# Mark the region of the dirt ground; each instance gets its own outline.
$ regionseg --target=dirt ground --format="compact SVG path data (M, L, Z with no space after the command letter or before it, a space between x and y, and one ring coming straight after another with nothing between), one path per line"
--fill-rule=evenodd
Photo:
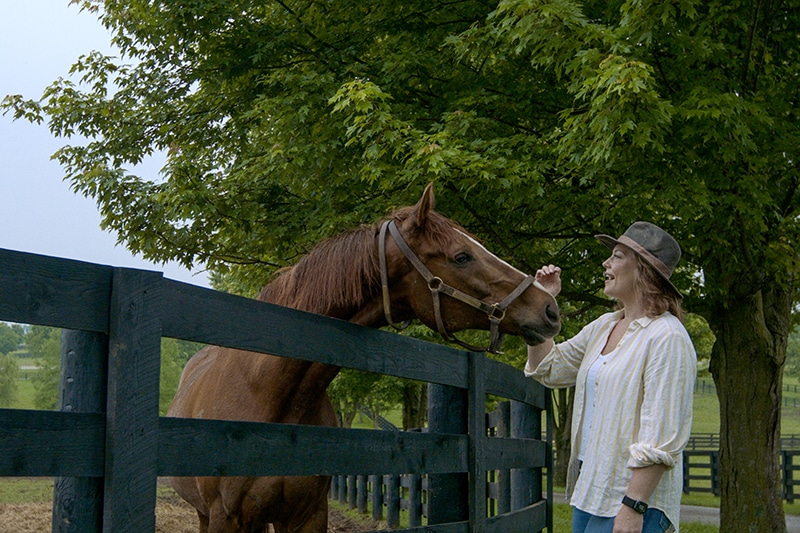
M52 505L48 503L31 503L27 504L0 504L0 533L49 533L51 529L51 519ZM194 510L176 495L159 496L156 511L156 533L197 533L197 516ZM356 533L383 529L380 524L367 519L363 521L355 520L336 510L331 510L329 514L329 522L328 533Z

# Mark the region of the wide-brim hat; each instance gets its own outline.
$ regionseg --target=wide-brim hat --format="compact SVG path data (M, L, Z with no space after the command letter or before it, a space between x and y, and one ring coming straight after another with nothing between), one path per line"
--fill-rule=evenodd
M672 274L681 256L681 250L676 240L668 233L657 225L642 221L635 222L617 239L605 234L594 235L597 239L612 250L618 243L631 249L651 266L667 283L678 296L682 298L682 295L670 280Z

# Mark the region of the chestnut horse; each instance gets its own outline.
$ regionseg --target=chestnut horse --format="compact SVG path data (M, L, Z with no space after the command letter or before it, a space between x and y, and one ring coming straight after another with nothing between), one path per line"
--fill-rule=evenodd
M490 253L461 227L433 210L435 198L430 184L417 204L397 211L391 217L394 227L390 238L380 224L325 240L261 291L259 300L351 321L369 327L383 327L394 318L401 321L417 318L427 325L452 332L467 329L489 329L494 322L499 332L522 336L528 344L536 344L560 331L560 322L555 299L531 278ZM334 426L338 423L325 389L338 373L339 367L208 345L192 357L186 366L167 416ZM327 529L327 494L331 478L320 476L290 477L183 477L170 480L176 491L198 511L201 533L253 532L265 533L270 522L277 533L325 533ZM441 284L491 310L477 309L458 298L443 297L432 306L432 284ZM434 281L426 283L412 260L435 274ZM414 260L407 258L400 246L416 255ZM501 300L504 308L487 317ZM381 277L387 282L382 291Z

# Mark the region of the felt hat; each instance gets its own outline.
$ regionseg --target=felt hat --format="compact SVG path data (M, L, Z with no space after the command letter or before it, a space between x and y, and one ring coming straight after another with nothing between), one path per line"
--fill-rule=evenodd
M668 233L657 225L642 221L635 222L617 239L605 234L594 235L597 239L612 250L617 244L621 244L631 249L641 257L662 277L678 296L682 297L681 292L671 283L670 278L681 256L681 250L676 240Z

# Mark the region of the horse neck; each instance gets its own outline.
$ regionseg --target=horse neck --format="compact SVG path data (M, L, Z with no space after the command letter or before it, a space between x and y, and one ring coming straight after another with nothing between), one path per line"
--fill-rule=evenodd
M352 268L342 268L342 261L326 261L317 257L305 258L294 267L287 269L275 280L263 288L258 300L345 320L368 327L377 327L384 324L380 288L376 281L380 278L377 268L377 247L373 245L375 257L349 258L357 264ZM273 397L271 402L278 407L278 417L282 422L295 423L302 421L309 411L322 399L327 388L339 371L341 367L280 357L263 358L260 368L254 369L254 375L261 384L269 384L266 388ZM360 246L360 251L372 253L367 243Z

